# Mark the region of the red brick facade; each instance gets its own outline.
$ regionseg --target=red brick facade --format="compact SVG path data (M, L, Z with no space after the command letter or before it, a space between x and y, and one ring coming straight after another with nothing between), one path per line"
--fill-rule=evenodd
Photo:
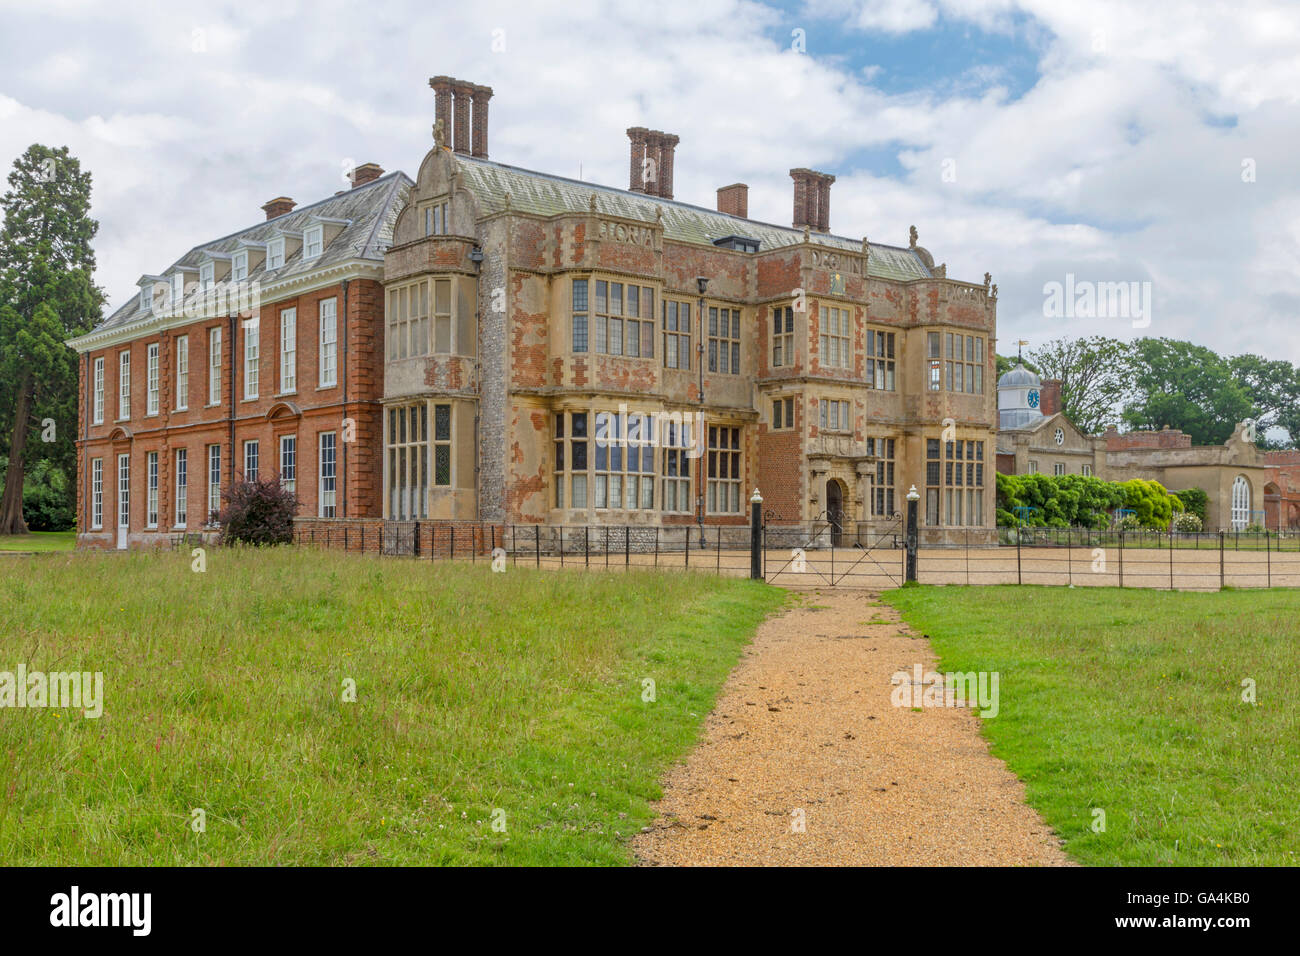
M127 538L129 546L152 546L168 542L174 534L202 532L208 524L209 447L220 447L221 487L243 474L246 442L258 442L258 474L279 472L281 436L296 437L296 490L304 516L319 513L319 434L334 433L338 455L336 505L338 516L378 516L382 465L373 436L379 428L383 329L382 287L375 279L355 279L263 304L257 313L257 397L246 397L245 319L239 316L191 321L105 348L89 349L82 358L78 447L82 469L78 486L78 520L82 545L117 547L118 455L130 455ZM338 319L338 373L332 386L320 385L320 320L322 304L333 301ZM295 308L296 382L292 392L282 389L279 340L282 314ZM210 404L209 347L213 330L220 330L219 402ZM118 418L120 355L130 354L130 415ZM104 359L104 422L92 422L95 361ZM177 524L177 450L186 450L186 503L184 524ZM91 486L96 458L103 464L102 521L95 527ZM178 392L177 352L180 339L188 341L188 385L184 402ZM149 351L158 346L158 409L149 414ZM157 453L157 523L150 523L149 454Z

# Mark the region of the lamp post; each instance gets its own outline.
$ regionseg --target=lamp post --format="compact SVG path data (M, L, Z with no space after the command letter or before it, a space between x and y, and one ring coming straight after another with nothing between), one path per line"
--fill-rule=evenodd
M710 279L704 276L697 276L696 280L699 297L698 305L699 315L697 346L698 386L698 403L702 410L704 402L703 375L704 357L704 319L705 297ZM702 550L707 546L703 525L704 498L707 476L702 473L704 469L698 468L699 494L697 498L697 522L699 530L699 545ZM701 433L698 440L703 441L707 438ZM704 428L701 414L701 431Z
M917 578L918 522L918 504L920 496L914 483L907 494L906 558L905 577L905 582L915 582Z
M761 509L763 499L758 488L756 487L750 499L751 509L751 562L750 575L751 579L758 580L763 578L761 563L762 514Z

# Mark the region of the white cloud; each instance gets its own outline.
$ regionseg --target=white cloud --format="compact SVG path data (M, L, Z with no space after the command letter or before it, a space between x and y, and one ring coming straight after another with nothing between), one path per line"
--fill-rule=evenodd
M880 30L891 33L904 33L927 28L933 25L939 13L934 5L926 0L866 0L851 5L853 12L853 25L862 30Z
M68 145L95 177L94 214L100 219L99 278L116 304L141 274L162 269L192 245L258 221L261 202L284 193L304 203L333 193L345 157L414 173L429 144L434 101L426 79L441 72L492 85L490 154L508 163L623 186L627 172L626 126L647 125L679 133L676 197L711 206L717 185L745 180L756 219L790 221L790 167L810 166L836 173L830 220L836 232L902 244L912 223L950 276L978 281L987 269L999 284L1002 340L1101 331L1131 336L1135 330L1097 323L1066 327L1043 320L1041 284L1070 270L1100 278L1151 278L1157 313L1147 333L1191 338L1224 351L1256 350L1300 360L1297 178L1300 10L1281 1L1189 5L1175 18L1156 5L1108 0L1083 5L1036 0L928 0L866 4L816 0L794 15L749 0L577 1L559 11L521 3L378 6L361 16L343 0L226 8L157 2L122 9L62 1L53 6L0 2L0 166L36 141ZM906 86L908 67L865 49L860 58L827 59L790 50L790 31L810 16L837 18L853 35L905 38L946 22L1016 38L1041 54L1032 88L1012 99L1004 63L962 62L955 73L907 93L873 87L887 71L892 90ZM897 149L902 176L852 168L856 156ZM1241 182L1241 161L1257 163L1257 182ZM953 160L957 180L943 181L944 160Z

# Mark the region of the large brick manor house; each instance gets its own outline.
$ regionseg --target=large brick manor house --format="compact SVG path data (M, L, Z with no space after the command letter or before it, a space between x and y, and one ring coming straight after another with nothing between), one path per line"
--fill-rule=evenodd
M351 189L303 207L282 196L265 204L265 221L193 248L161 271L142 276L132 300L72 345L80 352L79 542L120 549L166 543L179 532L203 532L224 488L241 476L275 473L294 488L309 521L449 520L554 525L744 525L751 491L760 487L773 524L821 522L843 535L893 526L910 485L918 488L924 541L992 534L994 519L996 285L951 280L912 234L906 247L830 233L830 174L793 168L793 219L788 228L749 219L745 184L719 187L715 210L673 199L676 135L630 128L630 182L624 190L521 169L487 159L489 88L437 76L435 142L412 179L369 164L354 170Z

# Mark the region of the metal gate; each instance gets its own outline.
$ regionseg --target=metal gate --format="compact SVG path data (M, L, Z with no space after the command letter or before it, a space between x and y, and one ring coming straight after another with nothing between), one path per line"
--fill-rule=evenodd
M905 572L904 561L905 553L902 514L896 514L870 528L860 528L851 535L843 535L839 546L834 543L839 534L834 522L816 521L807 526L763 526L764 578L770 583L840 586L896 587L903 583Z
M413 521L385 521L382 530L382 538L381 553L385 555L414 555L417 523Z

